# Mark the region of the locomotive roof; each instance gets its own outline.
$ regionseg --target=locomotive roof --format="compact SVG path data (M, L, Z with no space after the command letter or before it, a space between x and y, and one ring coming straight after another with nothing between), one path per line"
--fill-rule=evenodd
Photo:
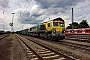
M49 21L52 21L59 20L64 22L64 20L63 19L59 17L60 18L53 19ZM42 23L47 23L48 21L44 22Z
M32 28L37 27L39 25L43 25L45 23L50 22L48 21L44 22L43 22L35 26L29 27ZM59 17L60 18L53 19L49 21L59 20L64 22L64 20L63 19Z
M63 19L59 17L60 18L53 19L54 22L54 20L58 20L65 21Z

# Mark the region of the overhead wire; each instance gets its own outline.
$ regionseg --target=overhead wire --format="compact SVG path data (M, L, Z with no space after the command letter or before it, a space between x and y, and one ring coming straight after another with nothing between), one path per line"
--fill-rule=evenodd
M52 2L56 0L54 0L52 1L43 8L47 8L51 3L54 3ZM33 15L31 16L35 16L37 15ZM39 11L41 11L40 9Z
M54 0L52 1L43 8L47 8L51 3L53 3ZM31 15L31 17L33 16L37 16L35 15ZM39 23L35 23L33 24L37 24ZM41 11L40 9L39 11Z
M48 10L43 13L42 15L45 15L45 13L49 12L49 10L50 12L52 8ZM63 3L65 0L62 1L55 6L53 8ZM46 6L45 7L45 8L51 4L54 0L52 1ZM35 16L35 15L34 14L34 16ZM42 16L41 17L42 19ZM50 19L50 18L49 17L49 19Z
M42 15L44 15L52 9L52 8L48 10L43 13ZM65 0L62 1L55 6L53 8L63 3Z
M56 0L52 0L49 4L48 4L43 8L46 8ZM31 15L31 17L34 16L38 16L36 15ZM40 9L39 11L41 11ZM41 16L41 18L42 18L42 17Z
M24 3L24 1L22 0L20 1Z
M30 0L30 1L27 6L27 2L25 5L26 8L25 9L23 13L22 12L22 16L20 13L20 17L22 17L26 11L32 0Z
M0 18L0 20L2 20L4 24L5 23L6 25L9 25L4 22L3 19Z
M30 4L32 0L30 0L29 4L26 6L26 8L21 16L22 17Z
M2 9L3 10L2 14L3 13L3 17L2 18L0 18L1 21L4 23L5 23L3 24L6 27L6 30L7 30L7 25L10 25L6 23L4 20L6 19L6 16L4 15L5 13L4 11L7 11L7 10ZM4 17L5 19L3 19ZM5 24L5 25L4 24Z
M29 3L27 1L24 7L26 8L27 4ZM23 0L20 1L24 3ZM21 12L20 16L21 18L21 14L22 14ZM20 20L19 19L19 21L20 21ZM19 22L18 21L18 23L19 23Z
M47 8L51 3L54 3L52 2L56 0L54 0L52 1L43 8ZM59 3L55 6L53 8L64 2L66 0L63 0L63 1ZM52 9L46 11L42 14L44 14L49 11ZM31 15L34 16L36 15ZM39 9L39 11L40 11L40 10Z
M27 2L25 6L26 7L23 13L22 12L22 16L20 13L20 18L22 18L22 17L26 11L32 0L30 0L30 1L27 6ZM18 22L17 26L19 24ZM19 21L20 21L20 20L19 19Z
M1 17L0 19L2 22L3 20L3 24L4 22L7 26L9 24L6 24L6 23ZM3 17L4 15L4 9L3 11Z
M29 3L21 16L22 17L27 9L29 5L32 0L29 2ZM60 4L64 2L66 0L63 0L63 1L59 3L55 6L53 8ZM49 11L52 9L50 9L46 11L41 15L43 15ZM45 7L45 8L49 6L54 0L52 1L46 6ZM33 15L32 14L32 16L33 16Z

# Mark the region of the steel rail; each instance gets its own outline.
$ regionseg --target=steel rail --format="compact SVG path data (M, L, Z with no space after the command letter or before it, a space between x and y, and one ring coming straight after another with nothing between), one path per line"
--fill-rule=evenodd
M50 50L60 55L65 57L66 58L68 59L66 60L75 60L77 59L71 56L69 56L60 52L58 52L58 51L46 46L37 42L33 41L28 38L24 37L25 38L41 46L45 47L45 48Z
M70 42L62 41L63 42L59 42L59 44L62 44L67 46L74 47L78 49L79 47L80 50L84 50L88 52L88 54L90 50L90 46L81 44L74 43ZM87 50L87 48L88 48L88 49Z
M29 46L27 46L29 45L25 43L21 38L16 35L27 47L28 48L34 53L36 54L34 55L37 55L39 59L40 60L46 60L41 57L43 56L41 56L33 49Z
M2 37L0 37L0 40L8 36L10 35L6 35Z

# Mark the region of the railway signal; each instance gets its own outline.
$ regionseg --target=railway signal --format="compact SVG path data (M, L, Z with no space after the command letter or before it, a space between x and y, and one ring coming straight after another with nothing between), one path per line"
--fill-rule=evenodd
M13 23L9 23L10 26L13 26Z

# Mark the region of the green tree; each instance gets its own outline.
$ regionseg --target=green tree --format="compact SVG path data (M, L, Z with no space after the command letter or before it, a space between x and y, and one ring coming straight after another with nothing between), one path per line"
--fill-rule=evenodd
M76 22L71 23L73 24L68 24L70 25L65 28L67 29L72 29L72 25L73 25L73 29L82 28L89 28L89 26L87 20L82 20L79 24Z
M65 28L67 29L71 29L73 27L71 25L73 24L68 24L70 25Z
M89 28L89 26L87 20L81 20L83 21L79 23L79 28Z
M68 29L72 29L72 25L73 25L74 30L75 29L79 27L77 26L80 25L76 22L71 23L73 24L69 24L70 25L65 28Z

